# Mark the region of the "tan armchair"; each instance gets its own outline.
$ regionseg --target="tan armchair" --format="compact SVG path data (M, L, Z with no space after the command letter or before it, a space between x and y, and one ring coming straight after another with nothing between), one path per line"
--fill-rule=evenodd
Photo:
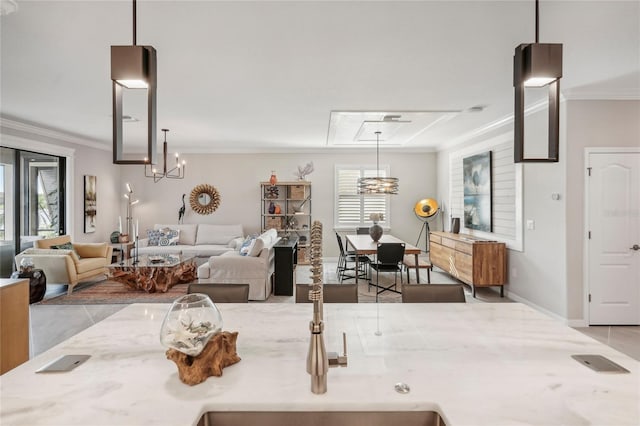
M68 294L72 293L74 287L80 282L99 275L108 275L107 267L111 262L113 248L108 243L73 243L73 249L54 249L50 247L72 242L69 235L34 241L34 247L26 250L16 256L15 261L18 268L22 258L28 257L33 260L34 268L43 270L49 283L68 284Z

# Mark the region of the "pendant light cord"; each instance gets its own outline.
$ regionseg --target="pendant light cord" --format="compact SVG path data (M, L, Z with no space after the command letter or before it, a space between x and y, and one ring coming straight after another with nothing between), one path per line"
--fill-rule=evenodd
M376 174L377 178L379 179L379 134L381 133L380 131L376 131L377 148L376 153L376 167L377 165Z
M535 43L538 44L539 42L539 1L535 0Z
M136 27L137 17L137 13L136 0L133 0L133 44L134 46L137 44L137 40L136 33L137 31Z

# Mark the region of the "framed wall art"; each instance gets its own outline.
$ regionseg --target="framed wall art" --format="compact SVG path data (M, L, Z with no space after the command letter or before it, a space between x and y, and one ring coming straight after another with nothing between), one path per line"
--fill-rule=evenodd
M97 190L96 176L86 175L84 177L84 233L91 233L95 232L96 228L97 204L97 197L96 188Z
M464 213L464 227L487 232L492 232L492 172L491 151L463 158Z

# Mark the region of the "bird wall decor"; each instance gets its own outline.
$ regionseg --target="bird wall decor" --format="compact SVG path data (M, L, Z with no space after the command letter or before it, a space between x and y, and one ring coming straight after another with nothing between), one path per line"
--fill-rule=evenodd
M184 215L186 210L185 199L186 194L182 194L182 205L179 210L179 213L178 211L179 217L178 222L181 223L183 222Z

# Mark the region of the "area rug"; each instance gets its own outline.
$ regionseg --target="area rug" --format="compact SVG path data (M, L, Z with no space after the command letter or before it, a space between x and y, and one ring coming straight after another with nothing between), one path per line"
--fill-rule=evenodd
M177 284L165 293L158 292L154 293L147 293L143 291L137 291L130 289L123 284L115 281L105 280L78 288L70 295L62 295L41 301L39 304L50 305L85 305L108 304L152 303L170 303L179 297L187 293L188 284Z

